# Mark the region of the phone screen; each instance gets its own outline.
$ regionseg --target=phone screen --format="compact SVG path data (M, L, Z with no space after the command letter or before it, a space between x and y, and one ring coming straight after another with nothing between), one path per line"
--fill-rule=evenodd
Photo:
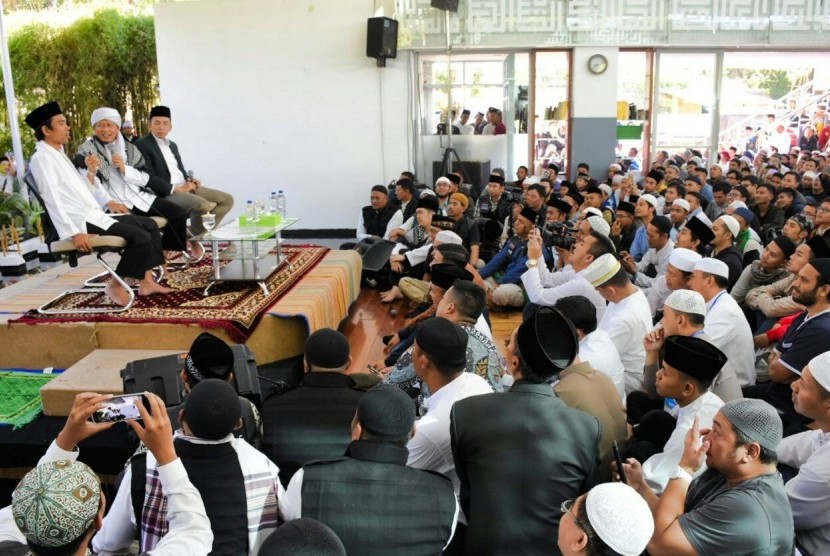
M614 455L616 462L617 466L617 470L620 477L620 483L627 484L626 476L623 465L623 460L619 449L616 441L613 441L613 447Z
M136 406L137 403L142 403L143 394L128 394L130 395L115 396L106 402L106 406L94 413L91 418L92 422L103 423L130 420L136 420L142 418Z

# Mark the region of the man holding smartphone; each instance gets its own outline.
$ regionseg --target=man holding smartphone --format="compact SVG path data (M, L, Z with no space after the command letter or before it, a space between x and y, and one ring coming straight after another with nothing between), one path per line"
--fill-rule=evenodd
M12 505L0 510L0 554L51 554L61 550L63 554L86 554L91 538L101 528L106 502L98 478L92 469L78 460L78 443L109 427L114 423L92 423L91 416L106 406L112 396L86 392L77 395L64 427L35 468L24 476L12 495ZM133 420L127 422L158 462L161 482L168 499L169 530L160 543L147 555L170 556L185 554L200 555L210 553L213 541L211 527L200 495L191 482L174 448L171 427L162 399L146 392L147 408L140 402L137 407L143 423ZM17 524L25 524L22 531Z

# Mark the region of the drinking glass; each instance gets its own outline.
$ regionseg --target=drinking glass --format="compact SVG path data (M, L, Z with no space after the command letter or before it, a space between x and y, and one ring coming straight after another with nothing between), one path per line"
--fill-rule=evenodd
M210 237L211 231L214 229L216 221L215 218L215 214L209 213L205 213L207 214L202 215L202 222L203 226L207 232L205 235L206 239Z

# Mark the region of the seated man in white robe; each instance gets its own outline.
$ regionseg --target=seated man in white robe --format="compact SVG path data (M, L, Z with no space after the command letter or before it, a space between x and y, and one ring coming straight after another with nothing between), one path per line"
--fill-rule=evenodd
M53 101L36 109L27 116L25 122L34 129L37 140L36 151L31 160L31 171L44 202L46 209L59 239L72 240L79 252L86 253L92 250L90 239L93 235L105 234L124 238L128 242L116 269L119 276L139 280L138 294L142 296L173 291L155 282L151 269L164 263L159 230L153 219L132 215L117 221L103 211L94 197L88 185L81 177L62 149L70 138L70 129L58 103ZM126 305L129 300L129 293L111 279L106 286L106 295L119 305ZM90 170L97 173L97 167L93 165Z

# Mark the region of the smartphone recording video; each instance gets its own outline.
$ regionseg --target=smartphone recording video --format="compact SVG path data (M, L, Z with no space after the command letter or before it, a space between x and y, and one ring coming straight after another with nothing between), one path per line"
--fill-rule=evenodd
M104 423L139 419L142 418L135 404L142 403L144 398L144 394L129 394L127 395L115 396L106 402L106 406L91 415L91 420L96 423ZM145 402L145 407L149 406Z

